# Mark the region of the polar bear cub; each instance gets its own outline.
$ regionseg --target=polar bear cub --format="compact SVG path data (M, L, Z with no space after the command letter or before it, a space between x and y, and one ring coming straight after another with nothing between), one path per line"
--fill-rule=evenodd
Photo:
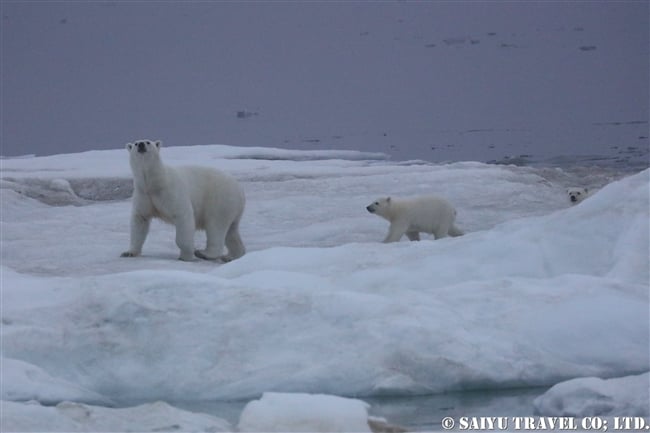
M456 211L449 202L441 198L430 196L402 199L397 199L389 197L379 199L366 207L369 212L380 216L390 222L389 232L383 242L387 243L399 241L405 233L411 242L420 240L420 232L432 234L438 239L448 236L460 236L464 233L454 225Z
M160 155L161 141L140 140L126 145L130 158L130 163L134 179L134 189L132 205L130 249L122 254L123 257L139 256L148 233L151 219L155 217L174 225L176 229L176 243L180 250L180 260L191 261L195 256L204 259L219 259L226 262L244 256L245 249L239 233L239 224L244 210L245 200L244 191L235 179L227 174L211 168L196 166L173 167L163 164ZM194 250L194 234L197 229L206 231L207 241L205 250ZM228 251L224 256L224 244Z

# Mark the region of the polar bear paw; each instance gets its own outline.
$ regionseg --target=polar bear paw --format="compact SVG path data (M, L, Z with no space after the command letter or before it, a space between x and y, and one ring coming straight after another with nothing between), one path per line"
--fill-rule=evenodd
M191 262L196 260L195 256L190 252L184 252L182 251L178 259L182 261Z
M194 250L194 255L198 258L206 260L217 260L220 258L217 256L212 256L208 254L207 250Z
M132 251L125 251L127 252L123 252L120 257L135 257L139 255L139 254L131 252Z
M219 262L223 263L227 263L235 259L231 256L229 255L213 256L208 254L206 250L195 250L194 255L199 258L201 259Z
M233 257L229 255L224 255L218 258L222 263L226 263L230 262L234 260L234 257Z

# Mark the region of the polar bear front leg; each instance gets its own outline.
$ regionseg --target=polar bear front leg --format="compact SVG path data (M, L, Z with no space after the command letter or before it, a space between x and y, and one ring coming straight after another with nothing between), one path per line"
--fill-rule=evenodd
M141 214L134 213L131 219L131 223L130 246L129 250L121 254L121 257L132 257L139 256L141 253L143 245L148 233L150 225L150 218L143 217Z
M442 223L434 230L433 234L436 240L444 238L448 236L449 228L450 230L451 223L448 223L444 222L446 223Z
M383 242L385 243L398 242L401 238L406 232L408 228L408 224L400 221L395 221L390 223L389 231L386 237Z
M175 225L176 229L176 236L175 241L180 250L179 260L186 261L195 261L194 252L194 239L195 227L193 215L178 218Z

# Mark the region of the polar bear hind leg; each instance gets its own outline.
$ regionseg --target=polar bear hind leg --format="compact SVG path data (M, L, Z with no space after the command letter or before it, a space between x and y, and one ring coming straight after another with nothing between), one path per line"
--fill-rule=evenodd
M203 250L197 250L193 253L196 257L207 260L217 260L222 256L225 243L226 234L228 227L224 225L222 221L212 221L205 225L206 237L206 248Z
M420 237L419 232L415 231L410 231L406 233L407 236L410 241L420 241Z
M228 254L222 257L221 256L222 261L227 262L242 257L245 253L245 248L239 232L239 218L230 225L226 236L225 241L228 252Z
M180 250L180 255L179 259L183 261L191 261L195 260L193 252L194 252L194 238L195 228L193 218L191 215L183 218L179 218L175 225L176 227L176 236L175 240L177 245Z

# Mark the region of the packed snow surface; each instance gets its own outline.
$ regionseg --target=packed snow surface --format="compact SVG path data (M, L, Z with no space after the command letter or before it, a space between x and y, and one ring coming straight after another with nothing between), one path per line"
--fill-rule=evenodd
M205 164L234 173L246 189L247 205L241 227L248 254L232 263L178 262L173 226L154 222L140 258L119 258L129 241L130 181L127 152L119 150L2 160L2 399L15 401L36 400L50 404L65 400L100 405L132 399L148 401L252 399L270 391L359 396L418 395L457 390L544 386L583 376L610 378L644 373L649 370L648 229L649 170L617 180L606 171L578 175L564 170L465 163L434 165L421 162L393 163L375 154L340 152L307 154L297 151L206 146L163 148L162 156L167 164ZM424 194L443 195L457 208L462 238L381 244L388 224L365 211L365 206L378 195L409 196ZM565 195L566 186L602 188L581 204L572 206ZM641 398L647 398L647 388L640 388Z

